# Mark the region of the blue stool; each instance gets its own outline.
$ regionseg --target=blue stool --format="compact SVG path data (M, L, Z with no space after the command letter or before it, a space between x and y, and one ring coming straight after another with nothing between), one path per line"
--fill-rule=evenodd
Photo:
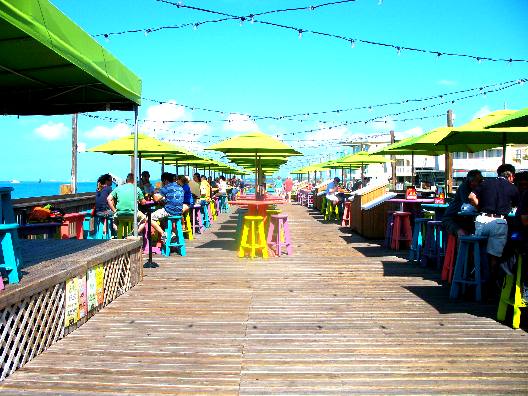
M210 219L211 221L210 216L209 207L210 203L205 201L202 201L201 203L201 207L200 211L202 216L204 228L208 228L211 226Z
M86 239L93 239L94 235L90 231L90 222L92 218L92 210L85 210L87 211L82 211L78 213L84 214L83 225L83 238Z
M436 261L436 266L439 270L442 265L445 254L445 243L444 238L445 234L442 227L442 222L429 220L426 224L426 229L425 242L422 256L420 261L421 265L425 267L431 261Z
M110 217L106 217L94 216L94 230L93 235L91 239L102 239L107 240L112 238L113 223L113 219Z
M220 213L227 213L229 209L229 205L228 203L227 196L225 195L220 195L219 198L220 208Z
M487 268L486 254L482 243L487 241L487 237L472 236L459 236L458 239L459 242L458 251L450 293L450 299L454 299L458 298L460 289L464 291L466 285L476 285L475 301L481 301L482 294L481 289L485 279L484 272ZM474 270L472 272L469 261L469 253L472 248L473 255Z
M182 215L176 215L167 217L167 229L165 230L167 239L163 251L163 256L170 256L170 251L171 247L177 248L180 252L180 256L186 256L186 250L182 224ZM172 243L172 235L173 225L177 226L176 227L176 240Z
M414 224L413 234L413 238L411 246L409 253L408 260L412 262L420 262L425 240L426 232L426 223L431 220L428 218L416 218Z
M18 239L17 230L19 225L15 223L13 224L0 224L0 237L1 255L3 258L3 262L0 262L0 268L5 270L7 273L8 281L10 284L19 283L19 278L18 269L21 265L21 248Z
M392 236L392 232L393 228L394 220L393 212L389 212L386 214L388 214L386 226L385 237L384 246L387 250L391 248Z

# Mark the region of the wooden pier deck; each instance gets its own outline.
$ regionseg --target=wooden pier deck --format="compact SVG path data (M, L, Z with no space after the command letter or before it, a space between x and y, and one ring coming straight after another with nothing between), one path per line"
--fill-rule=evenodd
M159 268L145 269L144 281L115 301L79 329L57 343L0 384L0 394L66 394L70 395L117 394L299 394L483 394L528 394L528 338L525 330L514 330L494 320L496 306L466 302L449 302L447 288L438 285L438 272L411 265L375 244L343 232L337 224L325 224L303 207L289 205L284 208L290 219L294 249L294 256L261 260L237 259L233 238L237 217L224 214L208 233L190 242L187 257L154 258Z

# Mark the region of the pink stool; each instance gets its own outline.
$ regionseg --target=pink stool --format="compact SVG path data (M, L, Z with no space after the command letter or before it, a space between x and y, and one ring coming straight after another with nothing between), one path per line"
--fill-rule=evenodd
M402 212L398 211L393 213L393 224L391 246L392 250L400 250L401 243L410 247L412 240L412 231L410 221L411 212Z
M148 228L146 225L144 229L143 248L143 252L144 254L148 254L149 253L149 249L148 232ZM152 253L157 254L161 254L161 251L159 247L157 246L153 246L152 249ZM152 233L152 228L151 230L151 235Z
M450 283L452 282L456 254L455 254L457 242L457 236L450 234L448 236L446 251L441 275L441 280L446 281L446 280Z
M2 277L0 275L0 291L4 289L5 288Z
M288 220L288 216L284 214L276 214L271 216L268 232L267 242L275 251L277 256L281 257L281 251L283 246L286 247L288 256L292 254L292 247L290 237ZM284 237L284 241L282 241L282 234Z
M341 226L346 227L351 227L351 210L352 202L348 201L345 201L344 206L344 211Z
M307 205L305 205L309 208L313 208L314 206L314 197L312 193L308 193L307 196Z
M85 215L84 213L70 213L64 215L63 219L63 223L61 226L61 239L70 239L70 225L75 229L75 233L76 239L83 239L83 223Z
M218 196L216 196L214 197L214 201L216 212L216 216L218 217L220 213L220 201Z
M192 222L193 234L195 236L198 234L202 234L204 230L203 217L202 218L201 206L202 205L199 204L195 205L191 208L192 214L191 213L192 218Z

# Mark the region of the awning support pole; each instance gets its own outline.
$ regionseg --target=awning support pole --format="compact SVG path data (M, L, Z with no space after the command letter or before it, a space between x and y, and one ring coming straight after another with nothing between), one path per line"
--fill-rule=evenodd
M134 165L133 167L134 181L133 186L134 184L134 219L133 223L134 225L134 229L133 233L134 237L138 237L138 229L137 220L138 210L137 193L138 195L137 186L137 180L138 172L137 174L138 151L138 131L139 127L138 120L138 106L134 106L134 150L133 161Z

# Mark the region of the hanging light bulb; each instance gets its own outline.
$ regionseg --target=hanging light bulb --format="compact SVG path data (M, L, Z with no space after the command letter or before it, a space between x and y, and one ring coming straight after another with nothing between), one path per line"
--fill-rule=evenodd
M401 47L398 46L396 47L397 51L397 55L399 56L401 53Z
M479 65L480 64L482 63L482 59L479 57L476 58Z
M302 39L303 30L301 29L299 29L298 32L298 38L301 39Z
M355 48L356 42L356 40L354 39L350 39L351 48Z
M244 23L244 21L247 19L244 17L240 17L240 26L242 27Z
M147 37L149 34L150 33L153 31L149 28L150 29L146 29L144 32L145 37Z
M110 41L109 36L110 35L105 33L103 36L104 36L105 40L105 41L109 42Z
M437 60L441 58L440 57L442 56L442 53L438 52L436 54L436 58Z
M254 22L254 15L252 14L249 15L250 19L250 23L253 24Z
M195 31L198 30L199 23L198 25L198 23L194 23L193 26L193 28Z

